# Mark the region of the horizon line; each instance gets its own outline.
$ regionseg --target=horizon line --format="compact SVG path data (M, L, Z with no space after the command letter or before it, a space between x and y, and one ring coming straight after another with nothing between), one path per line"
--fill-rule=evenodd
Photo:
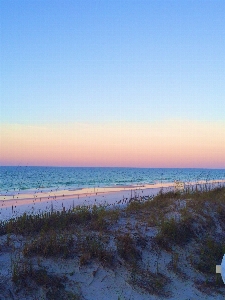
M195 169L214 170L225 170L225 167L219 168L200 167L145 167L127 166L128 167L122 166L58 166L50 165L52 166L40 165L0 165L0 167L35 167L54 168L121 168L144 169Z

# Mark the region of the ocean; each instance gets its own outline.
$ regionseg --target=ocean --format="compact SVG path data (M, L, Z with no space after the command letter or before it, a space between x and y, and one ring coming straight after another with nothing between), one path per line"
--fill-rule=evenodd
M0 166L0 193L13 193L18 192L29 193L38 189L47 190L51 189L64 190L70 190L97 187L110 187L147 184L166 183L173 182L176 180L187 182L195 182L203 180L225 180L225 169L202 169L180 168L137 168L103 167L59 167L15 166Z

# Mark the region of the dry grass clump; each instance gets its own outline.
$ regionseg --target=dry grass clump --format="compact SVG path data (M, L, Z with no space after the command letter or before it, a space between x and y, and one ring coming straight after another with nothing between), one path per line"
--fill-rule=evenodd
M154 197L150 197L142 199L136 198L131 199L130 203L127 205L126 210L128 212L132 212L143 211L161 210L169 207L174 201L175 200L179 198L181 194L177 192L170 192L164 193L160 192L159 194Z
M146 248L146 247L148 243L148 238L145 236L141 234L139 234L135 236L135 241L136 245L138 245L142 249Z
M125 210L126 212L131 213L135 213L143 208L143 203L140 199L134 198L132 199L131 199Z
M75 227L75 229L78 225L85 226L88 224L90 229L95 230L106 230L109 223L109 221L114 222L118 220L120 213L117 209L108 209L104 206L98 206L94 205L91 209L85 206L78 206L72 210L57 212L49 212L36 215L27 215L25 212L22 216L6 221L0 221L0 235L8 234L11 233L15 234L28 235L43 232L47 232L50 230L68 230Z
M78 248L80 250L77 250L81 253L80 260L80 265L84 265L88 263L91 259L96 259L101 262L104 266L112 266L114 263L114 255L112 250L108 250L107 248L101 240L100 236L94 235L87 235L83 241L80 241Z
M224 231L225 229L225 205L221 205L217 207L217 214L220 224Z
M179 210L180 216L181 214L181 218L178 222L174 219L167 220L163 219L160 225L159 223L159 232L155 238L156 242L164 249L168 251L172 250L172 245L178 245L180 246L185 245L190 242L194 238L205 238L206 234L208 234L215 231L218 226L218 222L215 214L219 215L219 220L223 219L223 215L225 215L225 208L223 204L225 200L224 188L216 188L218 189L203 191L187 192L180 194L174 193L174 199L170 198L173 195L170 193L160 196L159 194L152 202L156 200L160 202L160 208L162 205L166 205L165 200L168 200L173 201L179 197L181 199L190 199L187 203L187 207Z
M23 252L24 256L30 256L39 255L43 256L47 258L49 257L62 256L65 258L70 258L73 253L74 240L72 236L71 235L63 234L56 234L56 232L50 232L49 234L45 234L40 236L29 243L26 243L23 249Z
M84 224L96 216L86 207L77 207L76 209L67 211L57 212L51 212L35 215L27 215L26 213L22 216L4 222L0 222L0 233L1 235L9 233L20 234L24 235L37 233L41 232L46 232L52 229L53 230L57 229L60 230L68 229L74 224L78 225L79 224Z
M184 219L181 219L179 222L174 219L167 220L163 222L162 223L159 229L159 233L156 235L155 240L158 244L159 245L166 250L170 251L172 245L178 245L182 246L186 244L191 241L191 240L195 235L195 233L193 227L193 220L191 217Z
M170 279L166 276L160 273L153 273L148 270L145 270L141 268L134 268L131 273L129 280L129 283L135 287L135 288L139 288L146 292L150 294L154 294L160 296L165 297L170 295L166 288L167 288L168 283L170 283Z
M94 205L91 212L91 219L89 224L89 228L92 230L94 230L98 231L105 230L107 227L108 223L106 219L107 212L105 207L104 206L100 206Z
M197 258L197 260L193 265L196 269L203 273L208 274L215 274L215 267L216 265L220 265L222 258L225 252L225 241L219 241L219 242L214 239L210 237L205 239L201 242L201 246L199 250L200 254Z
M13 262L12 269L12 280L15 284L25 286L28 284L27 279L33 280L38 285L47 287L52 285L57 287L62 288L63 286L59 277L47 274L47 271L43 269L37 270L34 269L31 261L24 260L18 260Z
M12 277L12 280L17 287L21 290L25 288L31 290L35 293L37 292L38 288L43 287L46 292L45 299L50 300L54 299L71 300L78 300L82 299L80 295L69 292L65 290L65 286L63 283L64 279L55 275L49 275L45 269L41 269L37 270L33 269L31 262L17 262L14 266Z
M172 251L172 257L171 261L167 264L167 268L170 272L171 271L176 274L180 278L184 280L187 280L188 276L186 274L183 270L183 263L182 259L180 262L179 252Z
M215 293L219 293L220 294L225 295L224 283L222 279L220 274L215 274L215 275L210 277L205 280L195 280L195 285L198 290L207 295L211 295Z
M205 189L200 191L198 190L191 193L185 193L181 195L181 199L187 199L191 198L192 201L189 202L189 207L194 209L196 212L200 213L205 209L207 208L207 205L213 205L214 207L218 205L225 204L225 188L223 187L220 187L210 190Z
M164 219L164 215L171 210L171 205L173 205L174 201L175 200L171 197L178 197L179 193L169 192L164 194L161 192L160 194L154 197L153 196L145 198L133 198L127 206L125 210L127 216L130 214L134 215L138 221L143 222L150 227L159 225L160 221Z
M129 263L134 264L139 260L141 259L141 253L137 248L136 244L134 240L129 233L126 234L117 236L117 249L118 253L125 261Z
M180 199L182 194L178 191L171 191L164 193L162 191L157 195L155 196L153 200L151 205L159 208L163 208L168 205L167 204L171 202L170 199L175 200Z
M71 228L71 226L76 225L84 225L88 222L99 222L101 228L103 218L105 214L105 207L96 207L94 206L92 210L85 206L78 206L72 210L57 212L51 212L35 215L27 215L26 213L22 216L4 222L0 222L0 234L2 235L8 233L21 234L23 235L37 233L45 231L46 232L52 229L54 231L56 227L59 230L63 230Z

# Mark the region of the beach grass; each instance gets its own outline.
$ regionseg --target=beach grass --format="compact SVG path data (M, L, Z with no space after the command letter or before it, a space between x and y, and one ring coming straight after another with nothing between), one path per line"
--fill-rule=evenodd
M132 198L126 207L116 208L95 205L91 207L80 206L66 211L44 213L37 215L25 215L0 223L0 235L4 241L0 246L0 251L8 251L13 259L11 259L11 275L12 289L20 285L19 294L23 300L23 282L33 282L33 289L30 293L37 293L38 288L46 286L45 299L49 299L55 295L69 299L83 299L82 292L65 291L65 283L67 279L57 273L49 274L45 268L38 261L45 261L53 259L59 264L68 261L80 268L90 268L94 264L101 266L101 268L115 272L122 269L126 276L126 281L139 293L155 294L159 297L169 297L172 292L170 287L173 274L184 280L192 280L197 290L202 293L210 288L211 292L225 295L225 291L222 280L215 272L215 265L220 264L225 250L225 188L220 187L213 190L191 191L160 193L154 197L143 198L137 197ZM167 262L160 270L160 257L167 257ZM21 241L20 246L15 246L19 237ZM187 265L182 265L185 260ZM75 274L73 270L70 274Z

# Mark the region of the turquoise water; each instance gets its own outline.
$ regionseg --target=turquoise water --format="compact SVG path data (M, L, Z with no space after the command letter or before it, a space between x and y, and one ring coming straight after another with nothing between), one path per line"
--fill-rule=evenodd
M135 168L116 168L78 167L25 167L21 166L15 167L2 167L0 169L0 193L20 191L21 192L30 192L31 190L42 189L67 189L69 190L89 187L104 187L148 184L171 182L175 180L180 180L186 182L204 180L216 180L225 179L225 169L171 169Z

